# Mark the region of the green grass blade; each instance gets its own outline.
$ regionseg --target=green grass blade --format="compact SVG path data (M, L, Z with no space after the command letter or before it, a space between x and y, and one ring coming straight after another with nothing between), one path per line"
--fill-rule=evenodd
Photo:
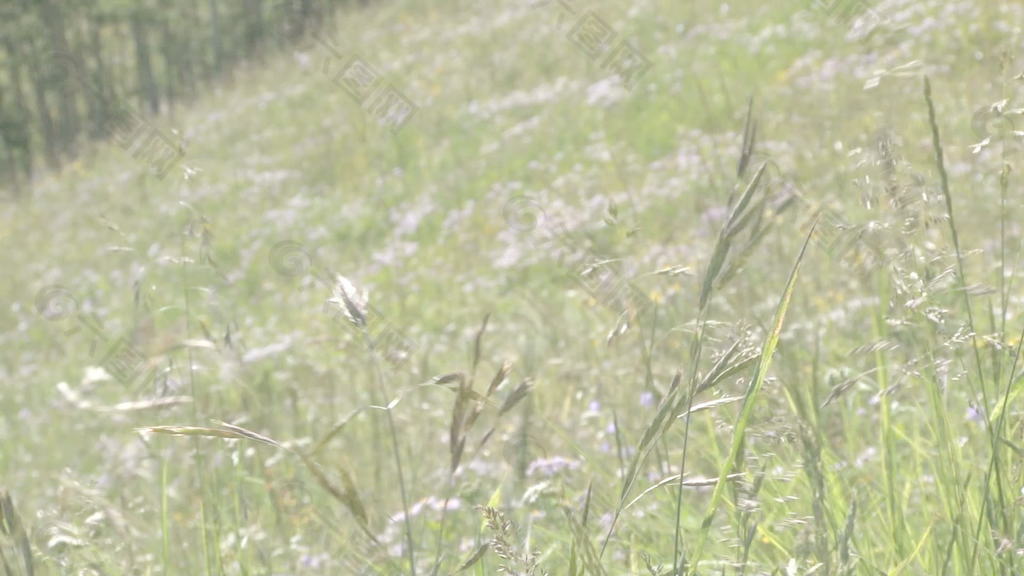
M799 271L816 225L815 221L806 237L790 273L783 293L777 306L773 319L770 332L766 335L759 361L752 380L745 394L741 410L734 428L734 433L729 455L721 468L702 526L701 533L690 567L690 574L695 573L706 538L715 514L723 496L727 480L733 472L736 460L742 446L746 429L752 416L755 401L767 375L784 323L787 312L795 289Z

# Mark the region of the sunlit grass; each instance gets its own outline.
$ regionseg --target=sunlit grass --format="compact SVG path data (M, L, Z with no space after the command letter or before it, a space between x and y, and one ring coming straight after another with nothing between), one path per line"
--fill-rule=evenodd
M881 2L875 8L892 25L863 41L847 40L844 26L800 5L648 1L588 5L654 63L630 91L565 36L573 21L557 22L558 3L385 2L339 14L331 34L342 53L361 55L420 107L414 119L395 134L379 125L322 70L327 55L314 45L251 64L186 110L155 120L189 142L181 171L158 183L118 147L98 148L60 174L42 177L29 201L0 205L2 359L0 497L0 574L41 574L405 574L496 573L501 565L526 574L902 574L1016 574L1021 564L1022 445L1019 402L1020 256L1012 132L973 154L975 112L1005 98L1014 110L1021 60L1001 61L1000 50L1018 50L1020 9L983 3ZM153 370L120 382L103 355L122 336ZM918 63L866 90L877 68ZM509 205L543 210L532 224L510 218ZM932 81L929 101L922 96L922 74ZM617 291L628 279L635 297Z

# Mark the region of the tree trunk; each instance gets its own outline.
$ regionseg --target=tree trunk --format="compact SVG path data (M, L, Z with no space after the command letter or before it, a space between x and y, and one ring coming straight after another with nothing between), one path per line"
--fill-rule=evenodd
M46 98L46 83L45 72L40 64L38 49L33 42L32 47L33 54L32 77L32 87L44 145L47 163L54 170L59 169L61 162L60 155L56 141L56 135L53 121Z
M217 0L209 0L211 35L213 49L214 61L213 70L214 76L219 75L222 71L224 57L220 26L220 17L218 7Z
M160 107L160 98L153 71L148 42L146 36L146 25L141 10L135 10L131 16L131 26L136 55L136 61L137 81L140 100L143 107L147 108L153 114L158 114Z
M183 10L188 15L182 18L186 22L187 32L183 35L182 46L183 52L181 72L182 84L187 91L188 99L194 99L197 94L198 75L197 70L202 58L202 43L196 37L199 30L199 8L197 0L191 0L190 5Z
M110 110L108 76L103 55L102 32L102 21L100 16L93 14L90 18L90 50L95 67L95 71L92 81L95 89L91 95L93 113L91 138L95 140L101 137L108 121Z
M9 184L13 187L13 191L0 189L0 202L12 195L16 198L21 197L20 171L15 157L14 150L16 146L12 141L15 130L15 113L8 108L2 85L0 87L0 143L2 143L7 161L7 168Z
M244 43L247 57L254 57L259 55L260 44L263 36L262 0L245 0L243 3L244 19Z
M13 107L18 128L17 134L20 138L20 148L19 155L21 159L21 169L29 179L33 176L33 164L32 149L29 122L29 110L25 99L22 81L21 64L21 56L17 51L17 47L14 41L9 37L4 40L8 58L8 74L14 102Z
M79 127L75 96L75 83L73 79L64 75L56 79L60 116L59 133L61 140L61 149L71 157L74 153ZM38 0L41 16L48 31L51 49L63 56L73 55L66 38L63 8L57 5L53 0Z
M177 98L177 92L176 87L178 70L179 66L176 60L181 54L174 35L171 30L170 18L164 18L161 27L161 42L164 61L165 74L164 75L166 102L170 111L174 110L174 103Z

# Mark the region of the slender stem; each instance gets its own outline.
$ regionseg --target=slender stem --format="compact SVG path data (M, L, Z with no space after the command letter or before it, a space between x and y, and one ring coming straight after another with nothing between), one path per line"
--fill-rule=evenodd
M704 331L710 303L700 311L699 322L691 356L691 372L689 388L687 395L687 407L684 428L684 434L682 452L680 460L679 482L677 487L676 510L674 533L673 566L673 574L679 574L680 541L682 502L682 497L684 486L684 475L688 449L689 433L692 416L691 412L697 389L697 369L702 353Z
M438 533L437 546L434 567L434 573L436 574L441 564L443 551L443 544L449 505L451 499L454 486L454 474L449 474L449 484L446 490L446 494L441 513Z
M1015 378L1021 351L1021 346L1024 342L1024 328L1022 328L1016 351L1002 399L1002 407L996 425L995 435L993 439L993 448L985 478L984 487L984 495L982 499L981 508L975 534L969 566L973 566L976 559L982 524L989 498L991 477L994 471L998 474L998 451L1003 436L1005 417L1008 407L1010 394Z
M168 488L167 484L168 478L168 468L166 460L161 459L161 508L162 558L165 575L172 573L170 569L170 547L169 542L170 536L169 532L168 507Z
M193 441L194 457L196 465L196 471L200 492L200 516L202 535L205 573L210 576L210 552L208 542L209 538L206 519L205 503L206 489L203 471L205 467L199 437L194 437ZM192 352L192 347L188 346L186 350L187 369L192 399L193 420L195 425L202 425L199 421L199 397L197 391ZM187 261L183 259L181 271L185 312L185 340L191 339L191 303L187 270ZM184 234L181 239L181 252L184 257L186 248Z
M941 187L945 199L951 234L957 260L958 276L967 312L978 379L986 409L983 413L987 425L990 425L987 412L988 406L988 400L979 349L979 345L970 298L967 291L965 271L958 233L955 224L953 204L948 181L948 176L945 168L943 150L933 102L931 96L931 86L927 75L924 79L924 91L929 113L929 121L932 133L933 146L940 178Z
M394 456L403 511L406 542L406 550L412 576L416 576L416 571L414 547L406 484L404 478L401 454L395 422L390 407L382 406L384 408ZM379 390L384 384L383 375L376 356L377 351L364 326L361 331L367 347L371 354L371 362L373 366L377 382L374 390ZM379 404L379 400L373 400ZM374 395L379 397L379 393Z
M999 332L1000 339L1005 339L1009 291L1006 278L1006 238L1007 204L1009 181L1010 165L1007 158L1007 140L1005 131L1001 131L1000 207L1000 257L999 280L1001 300L1001 318ZM993 439L992 456L992 462L996 468L996 476L1002 523L1004 532L1011 531L1011 524L1007 514L1007 509L1003 487L1001 468L997 457L1002 429L997 429L997 437ZM1001 61L1001 91L1004 97L1006 93L1006 84L1005 80L1008 64L1008 56L1004 50ZM1001 378L1002 357L996 350L998 361L995 381L999 382ZM1012 553L1009 557L1011 574L1014 570L1014 561ZM1012 384L1013 372L1011 367L1010 382L1007 387L1007 393ZM1002 428L1002 414L997 428ZM1004 399L1003 407L1005 411L1008 399ZM1017 358L1013 359L1015 366Z
M980 346L978 341L970 298L967 289L962 253L955 224L953 205L948 181L948 177L944 164L943 151L933 103L929 78L925 75L924 82L924 94L928 106L930 126L942 190L945 198L952 238L957 259L959 281L967 312L978 379L984 406L981 411L988 431L993 430L989 412L992 407L989 402L979 350ZM995 463L995 474L1000 493L1002 492L1001 469L995 456L997 437L992 437L993 462ZM981 526L984 520L985 502L983 502L975 532L980 534ZM977 549L977 538L975 540L969 566L973 570ZM988 477L986 477L985 493L987 498L989 490Z

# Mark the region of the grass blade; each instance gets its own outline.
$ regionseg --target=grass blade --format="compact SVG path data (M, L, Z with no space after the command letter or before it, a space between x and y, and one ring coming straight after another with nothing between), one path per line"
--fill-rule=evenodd
M766 335L759 361L752 380L745 394L741 411L736 423L730 452L721 469L718 481L715 486L702 526L701 532L690 569L691 574L695 573L706 538L715 514L722 498L727 479L731 476L738 455L742 446L746 429L752 417L754 404L766 377L774 355L795 288L800 268L805 256L808 245L816 225L816 220L806 237L796 260L792 268L783 293L777 306L773 319L770 332Z

